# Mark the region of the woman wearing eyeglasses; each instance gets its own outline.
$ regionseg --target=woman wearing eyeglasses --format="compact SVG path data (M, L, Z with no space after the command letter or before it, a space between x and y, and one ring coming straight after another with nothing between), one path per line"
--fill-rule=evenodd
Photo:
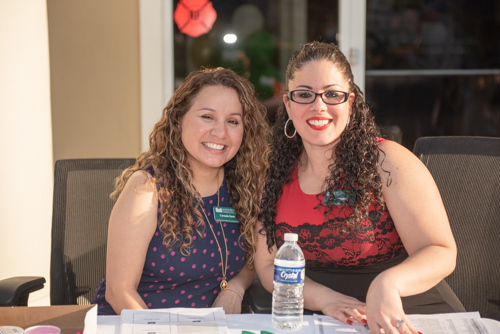
M419 333L404 314L409 313L436 313L464 311L463 306L443 279L455 269L456 246L439 192L430 174L422 163L409 151L395 142L383 140L360 90L354 83L350 66L345 57L334 44L314 42L305 45L293 54L286 71L286 92L283 96L283 104L278 111L272 142L272 152L263 195L255 261L255 268L264 287L269 291L273 291L273 260L286 232L297 233L306 259L306 279L304 287L304 307L336 318L348 324L355 322L369 325L371 333Z

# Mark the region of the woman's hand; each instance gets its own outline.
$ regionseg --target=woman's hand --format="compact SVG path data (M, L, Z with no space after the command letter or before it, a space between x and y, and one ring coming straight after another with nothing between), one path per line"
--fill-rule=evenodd
M213 304L212 307L222 307L226 314L240 314L241 312L242 300L246 290L249 288L252 282L255 275L255 271L253 267L252 267L247 264L245 264L239 273L232 278L228 282L228 288L220 292Z
M318 305L322 313L329 316L337 319L347 324L352 325L354 321L364 325L367 324L366 315L366 304L352 297L347 296L329 289L330 293L322 298L324 302Z
M304 308L313 311L320 311L324 314L335 318L347 324L352 325L355 320L361 324L366 324L365 314L366 312L366 304L352 297L346 296L312 280L306 276L305 280L303 293L304 297ZM257 232L263 227L260 223L256 225L255 233L257 241L255 260L255 267L262 285L267 291L272 293L274 288L273 284L274 270L274 259L278 248L274 245L269 253L265 236Z
M226 290L222 290L217 297L212 306L213 307L222 307L226 314L241 314L242 297L234 291L228 289Z
M386 334L419 334L420 332L414 327L406 316L404 312L400 295L398 290L389 284L384 283L379 275L371 284L367 294L367 298L366 315L371 334L376 334L381 333L382 328Z

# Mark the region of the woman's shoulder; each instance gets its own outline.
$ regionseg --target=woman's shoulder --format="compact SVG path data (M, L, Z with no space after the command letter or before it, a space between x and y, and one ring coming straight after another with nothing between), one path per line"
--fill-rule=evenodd
M390 177L394 181L401 180L401 178L409 178L407 177L418 179L422 176L429 174L425 166L420 159L409 150L403 146L393 141L387 140L379 144L380 154L378 167L380 175L383 180L383 184L387 184L385 178Z
M145 167L136 171L131 175L136 175L135 177L141 181L152 181L153 178L156 185L156 189L158 190L164 186L163 178L159 176L158 172L156 171L155 170L153 166L148 166L150 167Z
M155 171L153 166L148 166L150 167L145 167L140 170L144 172L151 177L154 177L155 175Z
M140 169L132 173L128 180L128 182L143 182L148 180L152 178L153 176L153 174L148 171L150 170Z
M138 189L145 190L150 187L143 187L150 184L149 180L153 177L151 175L144 170L139 169L130 175L126 182L123 192L134 191L134 192L138 190Z
M400 144L394 141L385 139L379 139L379 144L378 146L381 152L380 157L381 161L386 161L397 162L404 158L412 160L416 158L414 154L406 148Z
M377 143L378 144L382 143L383 142L387 141L389 140L381 137L376 137Z

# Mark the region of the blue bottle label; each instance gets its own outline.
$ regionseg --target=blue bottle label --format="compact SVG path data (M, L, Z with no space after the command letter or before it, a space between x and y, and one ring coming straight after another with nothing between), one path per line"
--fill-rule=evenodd
M291 268L276 266L275 264L274 269L274 281L278 283L291 284L299 284L304 283L305 275L305 267L299 267Z

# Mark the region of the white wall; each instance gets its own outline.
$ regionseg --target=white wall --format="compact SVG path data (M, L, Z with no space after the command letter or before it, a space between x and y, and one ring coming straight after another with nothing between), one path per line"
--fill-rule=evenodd
M16 276L44 276L47 281L44 289L30 295L29 306L49 305L50 251L53 185L53 130L51 126L50 75L47 11L47 0L0 0L0 156L2 160L0 164L0 267L0 279ZM174 89L173 56L173 6L170 0L139 0L140 13L141 49L136 51L141 53L141 98L142 148L147 149L148 144L147 137ZM84 157L81 149L77 149L74 157ZM56 15L59 2L52 2L53 9ZM59 37L56 27L54 34Z
M365 90L365 58L366 48L365 44L366 40L366 0L339 0L339 47L349 60L354 77L354 81L360 88L363 93Z
M121 158L135 157L141 152L140 139L140 114L141 98L140 94L139 7L137 0L78 0L74 1L62 0L47 0L50 59L52 131L54 161L61 159L98 158Z
M139 4L140 18L140 43L141 65L141 148L143 152L149 148L149 135L155 124L161 117L161 113L174 91L174 50L173 36L174 32L173 25L173 4L171 0L140 0Z
M48 33L46 0L0 0L0 197L0 279L15 276L44 276L49 281L50 230L51 226L53 177L52 166L52 149ZM30 305L49 305L49 291L47 283L46 288L30 296Z

